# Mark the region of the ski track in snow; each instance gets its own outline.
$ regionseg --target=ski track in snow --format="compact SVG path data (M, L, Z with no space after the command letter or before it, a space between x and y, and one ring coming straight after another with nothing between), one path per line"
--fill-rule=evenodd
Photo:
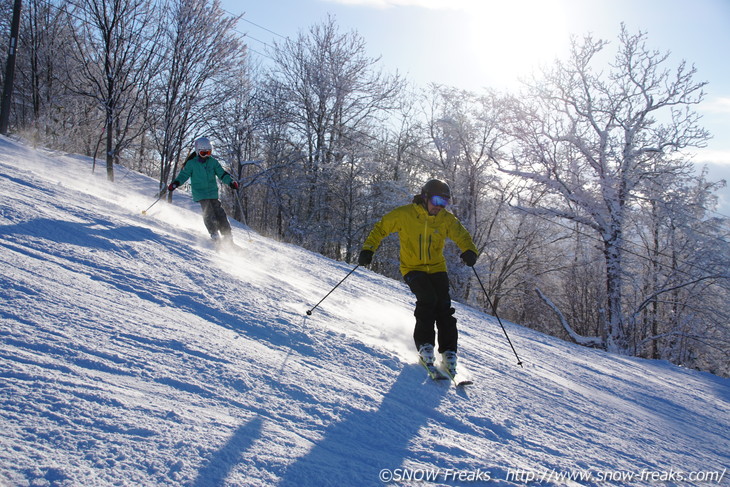
M462 360L475 384L466 388L428 381L411 345L413 298L405 285L360 268L307 317L305 313L353 268L293 246L269 240L232 221L240 250L215 253L207 242L199 210L186 191L177 191L172 205L162 201L142 215L155 198L156 182L117 166L115 184L106 183L103 166L92 175L88 158L39 150L0 136L0 447L0 485L100 486L125 485L247 486L454 485L488 485L658 485L635 478L602 480L600 475L651 472L720 472L730 466L730 380L664 363L617 356L569 344L510 323L505 325L526 367L520 368L497 323L489 316L456 303ZM718 482L670 481L660 485L714 485ZM592 479L570 480L558 475L591 472ZM408 474L422 480L428 473L437 477L423 482L403 480ZM458 473L483 477L457 479ZM730 486L730 473L721 482Z

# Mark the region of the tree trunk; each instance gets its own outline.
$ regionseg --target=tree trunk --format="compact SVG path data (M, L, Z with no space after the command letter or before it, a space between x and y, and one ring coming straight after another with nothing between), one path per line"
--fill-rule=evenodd
M628 352L627 342L622 303L622 261L620 245L621 239L621 229L614 229L610 238L604 242L604 251L606 270L607 314L606 319L606 345L609 352L624 354Z

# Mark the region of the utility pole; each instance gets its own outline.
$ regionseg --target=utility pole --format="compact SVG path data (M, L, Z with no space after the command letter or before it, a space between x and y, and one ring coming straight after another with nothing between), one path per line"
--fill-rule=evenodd
M14 79L15 67L15 63L17 48L22 0L15 0L11 28L10 42L7 61L4 85L0 110L0 134L6 135L8 130L9 116Z

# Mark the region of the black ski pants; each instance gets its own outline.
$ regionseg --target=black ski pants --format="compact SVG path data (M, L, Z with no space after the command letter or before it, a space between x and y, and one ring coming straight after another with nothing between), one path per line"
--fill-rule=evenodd
M224 236L231 236L231 227L228 221L226 213L218 199L204 199L199 201L203 214L203 220L206 227L211 236L217 236L219 231Z
M416 297L416 307L414 313L416 320L414 335L415 346L418 350L423 344L436 345L436 333L434 325L438 328L438 352L443 353L447 351L457 351L458 333L450 296L448 276L446 272L430 273L419 271L411 271L403 277Z

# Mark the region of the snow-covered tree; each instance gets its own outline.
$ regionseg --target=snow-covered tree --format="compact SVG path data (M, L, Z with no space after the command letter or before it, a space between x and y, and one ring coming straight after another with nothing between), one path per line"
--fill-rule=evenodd
M257 144L257 134L263 121L259 98L248 56L246 56L238 67L236 68L218 84L218 88L226 94L221 101L210 109L210 122L211 133L216 139L221 141L216 151L219 156L228 163L228 171L240 184L240 188L233 198L234 211L232 216L239 221L247 221L247 204L244 208L241 202L247 199L247 186L255 183L263 169L254 161L261 156Z
M143 118L146 114L149 98L147 90L158 58L154 52L154 46L159 24L155 20L155 5L145 0L72 0L69 4L69 18L73 26L74 48L71 52L75 67L79 68L78 77L79 83L74 86L74 92L94 100L105 115L104 127L107 177L111 182L114 178L114 163L118 161L119 154L127 144L144 130Z
M334 18L330 17L326 21L312 26L307 33L301 33L295 38L276 43L272 53L274 64L269 75L270 90L279 94L278 117L287 124L291 143L302 156L301 186L297 192L297 215L289 228L307 235L307 245L327 255L341 257L348 253L346 241L353 242L352 212L359 210L351 202L362 189L362 166L369 158L371 133L374 123L379 122L386 110L392 108L401 84L399 77L386 75L376 69L379 59L367 56L365 40L355 32L341 33Z
M191 140L205 128L211 115L210 109L225 98L225 88L215 82L219 78L229 76L243 59L243 50L241 40L234 31L238 18L228 16L222 9L219 0L206 1L192 0L169 0L164 31L161 37L160 62L160 75L155 79L154 128L153 132L156 147L160 155L160 189L164 188L169 180L177 171L177 164L188 153L181 155L190 144Z
M689 171L681 177L664 178L649 186L634 219L634 233L640 237L633 249L644 258L636 259L631 272L636 277L633 281L637 298L631 304L630 324L636 329L633 345L636 353L645 357L667 359L682 365L696 366L698 357L718 356L717 352L730 350L727 325L730 308L727 304L727 291L730 284L730 245L727 240L729 230L727 220L713 215L710 210L715 204L713 192L719 183L707 182L705 173L696 174Z
M33 127L32 139L37 141L39 136L54 130L50 117L65 103L64 96L68 94L64 89L63 83L68 79L60 60L66 57L69 44L69 37L63 9L57 5L45 1L31 0L25 3L19 42L25 55L20 57L16 63L17 84L21 87L16 96L24 101L19 104L18 125L24 127Z
M633 331L624 309L624 279L625 235L632 205L648 181L677 171L677 153L684 149L703 146L709 134L698 125L698 116L691 108L703 99L703 82L694 81L695 69L683 62L673 70L668 65L669 55L647 49L645 33L631 34L622 26L615 60L606 68L598 63L607 43L588 36L580 42L574 39L569 60L558 63L539 80L528 85L526 92L520 99L515 98L515 115L508 129L514 139L511 160L502 164L505 173L522 178L547 191L552 197L541 200L539 207L529 210L535 214L574 221L600 237L604 257L606 294L604 336L607 349L623 353L630 351Z

